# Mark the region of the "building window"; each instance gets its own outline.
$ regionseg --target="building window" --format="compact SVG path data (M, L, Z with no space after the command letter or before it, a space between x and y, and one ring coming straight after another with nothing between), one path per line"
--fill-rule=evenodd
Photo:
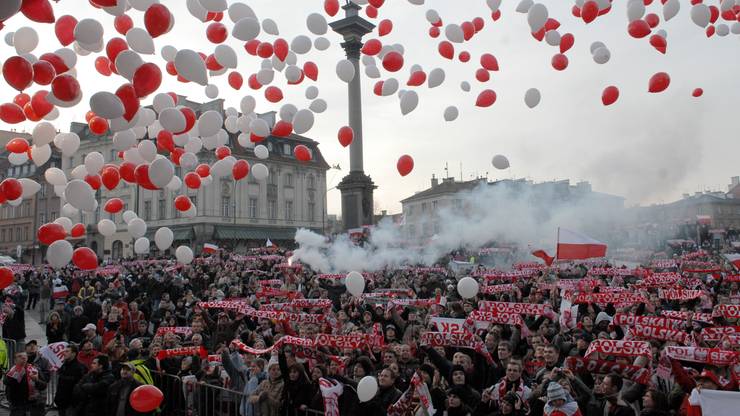
M6 230L4 229L3 228L0 232L0 241L5 242L6 240Z
M424 202L423 204L422 202L421 208L422 214L427 212L428 207L428 203Z
M26 226L24 230L24 239L25 241L29 241L29 233L30 227Z
M286 201L285 204L285 220L289 221L294 219L293 212L293 201Z
M197 212L198 205L197 204L197 196L193 196L191 197L190 197L192 204L192 205Z
M269 219L276 219L277 217L277 201L273 199L269 200L268 201L268 215Z
M40 196L45 197L46 195L46 191L47 185L45 181L44 183L42 183L39 191L40 195Z
M315 203L311 202L309 202L308 205L307 214L308 218L306 218L310 221L314 221L315 219Z
M309 175L308 177L307 184L307 188L310 189L314 189L315 187L315 178L313 175Z
M150 201L145 201L144 204L144 220L147 221L151 220L152 210L152 202Z
M46 214L44 213L40 213L39 216L39 223L41 224L45 224L46 222Z
M166 215L166 200L164 199L159 199L158 204L158 212L157 212L159 220L164 220Z
M113 242L112 247L112 252L111 254L112 258L117 259L121 258L123 254L123 245L122 241L118 240Z
M53 211L52 211L49 219L50 223L51 221L55 221L57 218L57 212Z
M258 216L258 199L254 198L250 198L249 201L249 217L252 218L257 218Z
M285 176L285 186L288 187L293 187L293 176L291 173L287 173Z
M283 144L283 153L286 155L291 155L292 151L291 147L290 145L286 143L287 144Z
M23 203L24 213L23 215L27 217L31 215L31 206L30 201L27 201Z
M115 160L117 155L117 151L115 149L111 149L110 152L110 156L109 161L111 162Z
M230 206L231 202L230 197L222 197L221 206L222 216L225 217L229 217L230 215Z
M21 239L21 229L20 227L16 227L15 239L16 241L20 241Z
M278 178L275 170L274 169L270 169L268 180L268 183L272 185L277 185Z

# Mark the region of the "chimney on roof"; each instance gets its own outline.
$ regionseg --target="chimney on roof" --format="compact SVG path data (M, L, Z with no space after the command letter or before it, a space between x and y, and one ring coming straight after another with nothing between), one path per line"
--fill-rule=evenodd
M436 178L434 174L433 173L431 180L431 187L436 187L439 183L438 179Z
M740 176L734 176L732 177L731 178L731 183L728 188L729 188L730 191L734 186L740 185Z
M682 196L685 200L686 199L690 198L690 194L688 193L683 193Z

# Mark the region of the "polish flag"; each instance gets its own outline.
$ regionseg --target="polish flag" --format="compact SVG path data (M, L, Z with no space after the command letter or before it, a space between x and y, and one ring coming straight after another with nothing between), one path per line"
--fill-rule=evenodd
M740 254L724 254L724 256L736 269L740 269Z
M721 416L737 414L737 406L740 401L740 392L732 391L711 390L703 389L700 392L695 389L691 392L693 397L695 392L697 392L699 404L701 409L701 414L704 416ZM689 402L693 401L690 397Z
M216 245L208 243L205 243L203 247L203 252L209 254L215 253L215 252L219 250L219 247Z
M577 233L573 231L565 229L558 229L558 237L556 257L559 260L571 260L606 257L607 245L599 241L585 235Z
M540 249L541 250L536 250L530 253L534 256L539 258L543 260L547 266L551 265L554 259L554 258L548 255L545 251Z
M55 299L62 299L68 297L69 293L69 290L67 286L62 284L54 287L53 290L52 298Z

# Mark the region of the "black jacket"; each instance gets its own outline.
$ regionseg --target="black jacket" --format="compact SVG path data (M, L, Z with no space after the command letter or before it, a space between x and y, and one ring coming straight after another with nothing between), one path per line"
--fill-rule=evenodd
M38 402L40 397L38 390L44 390L46 387L46 383L40 375L38 379L35 383L35 388L37 389L36 396L38 397L29 397L28 378L27 372L19 381L12 377L5 375L2 382L6 385L6 390L5 394L11 405L26 405L26 404ZM42 393L45 397L45 390Z
M59 369L57 373L58 375L58 383L56 393L54 400L57 406L64 409L73 405L73 394L75 385L80 381L87 372L87 368L75 358L73 361L65 361Z
M128 380L120 379L111 384L108 390L107 403L108 409L107 416L115 416L118 409L119 401L122 395L126 394L125 400L126 404L125 409L125 414L128 416L138 416L144 414L138 412L131 407L129 400L130 396L134 389L142 385L140 382L134 379Z
M87 373L74 388L74 397L77 402L78 416L100 416L106 414L107 406L107 397L108 389L115 380L110 370L106 370L98 373Z
M6 319L2 326L2 333L3 338L7 338L15 340L20 340L26 338L24 312L23 305L15 307L13 316Z
M284 397L283 405L281 410L281 414L287 416L297 416L303 413L300 409L301 405L310 406L313 392L311 384L305 374L305 372L301 372L298 379L294 381L290 379L289 370L284 353L280 352L278 361L281 369L281 373L285 383L283 391Z

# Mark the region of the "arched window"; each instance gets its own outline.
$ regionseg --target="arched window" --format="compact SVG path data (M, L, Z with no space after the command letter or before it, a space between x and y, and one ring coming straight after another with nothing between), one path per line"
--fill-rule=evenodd
M122 241L118 240L113 242L112 247L112 258L114 259L118 259L122 258L123 254L123 245Z

